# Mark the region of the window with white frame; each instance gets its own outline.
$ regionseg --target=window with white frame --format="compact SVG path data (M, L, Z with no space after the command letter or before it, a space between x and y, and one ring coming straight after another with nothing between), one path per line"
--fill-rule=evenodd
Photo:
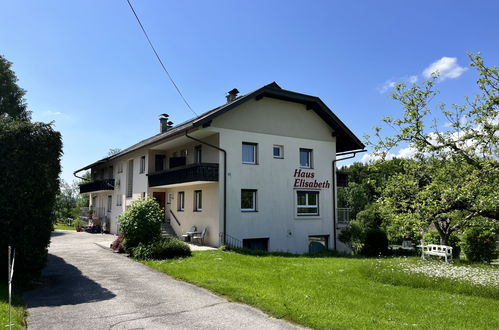
M243 142L242 145L242 163L245 164L257 164L257 145L258 144L254 143Z
M116 202L116 206L122 206L122 194L117 194Z
M257 211L256 204L257 206L257 190L251 189L242 189L241 192L241 211L246 212L253 212Z
M299 152L300 162L300 167L303 168L311 168L313 167L312 160L313 162L312 155L312 149L308 149L300 148L300 154Z
M127 172L127 183L126 196L127 198L132 197L133 191L133 167L134 160L132 159L128 161Z
M112 208L112 195L108 195L107 204L107 212L111 212Z
M196 190L194 193L194 210L195 212L199 212L202 211L202 191L200 190Z
M279 159L283 159L284 158L283 151L283 146L281 145L274 145L273 148L273 158Z
M145 156L142 156L140 159L140 169L139 173L144 173L145 171Z
M178 192L178 199L177 204L178 202L177 209L179 211L184 211L185 205L185 194L182 190L181 192Z
M296 191L296 212L298 216L315 216L319 215L319 191Z
M200 164L202 161L202 147L203 146L199 145L194 148L195 153L194 155L195 157L194 161L196 164Z

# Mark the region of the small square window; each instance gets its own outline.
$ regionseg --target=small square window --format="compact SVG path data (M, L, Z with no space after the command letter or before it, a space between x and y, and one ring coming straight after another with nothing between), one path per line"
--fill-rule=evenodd
M140 159L140 172L138 173L144 173L145 171L145 156L142 156Z
M194 193L194 210L195 212L199 212L202 211L202 191L200 190L196 190Z
M243 142L242 145L242 163L245 164L257 164L257 144L253 143L249 143Z
M257 190L243 189L241 191L241 211L249 212L253 212L257 211L256 206L257 198L256 200Z
M300 148L300 155L299 153L300 159L300 167L303 168L312 168L312 149L306 149Z
M283 146L281 145L274 145L273 148L273 158L279 159L283 159L284 158L283 151Z

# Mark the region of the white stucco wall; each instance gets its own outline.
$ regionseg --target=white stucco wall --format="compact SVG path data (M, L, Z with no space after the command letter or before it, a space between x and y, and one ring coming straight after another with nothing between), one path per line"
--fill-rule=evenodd
M329 249L333 246L332 162L335 158L335 146L331 128L312 111L306 110L305 106L288 102L265 98L259 101L250 101L235 110L221 116L213 121L211 129L220 131L220 147L228 152L227 234L242 240L249 238L269 238L269 250L308 253L309 235L329 235ZM306 189L295 189L293 176L296 169L300 169L299 156L300 148L313 149L313 169L301 170L313 174L317 181L329 180L330 188L320 190L320 216L296 216L296 191ZM257 189L257 212L242 212L240 208L241 189ZM258 143L258 165L242 164L242 142ZM284 149L284 159L273 159L273 145L282 145ZM316 139L303 139L304 135L311 135ZM223 185L223 178L221 174L220 191ZM237 130L225 127L237 127Z

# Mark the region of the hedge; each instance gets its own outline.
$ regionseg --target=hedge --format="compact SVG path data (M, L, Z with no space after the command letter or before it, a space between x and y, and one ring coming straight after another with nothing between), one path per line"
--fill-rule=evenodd
M19 285L27 285L35 278L39 276L46 262L52 227L52 212L56 194L59 188L60 158L62 154L62 142L60 133L54 130L51 124L33 123L0 116L0 153L1 157L0 166L0 224L2 233L0 237L0 269L7 270L7 246L12 245L16 250L14 282ZM7 271L1 271L2 277L6 277Z

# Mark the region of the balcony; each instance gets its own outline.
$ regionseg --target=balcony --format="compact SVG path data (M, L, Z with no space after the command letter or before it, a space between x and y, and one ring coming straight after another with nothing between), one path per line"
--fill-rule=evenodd
M199 164L191 164L174 168L169 170L162 171L154 173L148 175L148 179L149 187L154 187L200 181L218 181L219 177L219 165L215 163L201 163Z
M104 179L102 180L96 180L88 183L80 184L80 193L86 193L99 191L114 190L114 184L115 180L113 179Z

